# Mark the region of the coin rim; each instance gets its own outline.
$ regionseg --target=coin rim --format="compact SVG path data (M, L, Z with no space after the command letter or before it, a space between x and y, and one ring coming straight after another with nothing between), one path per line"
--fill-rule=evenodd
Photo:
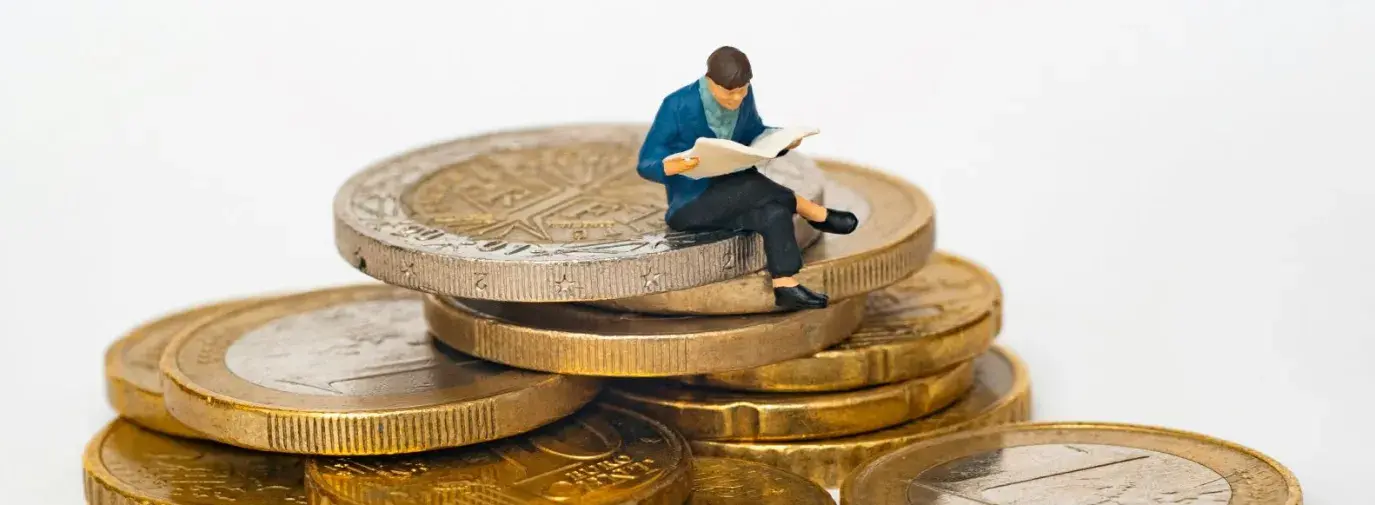
M803 284L820 286L832 300L857 297L901 281L919 270L934 252L937 231L935 207L928 195L915 184L871 166L834 158L815 158L816 163L829 178L828 188L832 185L845 187L862 195L858 189L836 181L836 176L877 179L876 184L896 186L896 193L909 197L915 210L915 216L902 217L909 224L885 239L881 239L870 249L845 256L808 262L795 276ZM590 304L617 310L644 313L682 315L734 315L776 312L768 285L766 272L756 272L697 286L635 295L609 300L594 300ZM749 289L749 300L719 303L712 301L732 298L715 296L719 291L736 291L740 282L758 284L759 290ZM881 214L883 209L871 209L871 216ZM683 298L690 298L692 303L682 303Z
M707 332L646 335L620 335L610 338L593 331L575 332L526 327L499 319L466 306L460 308L448 298L430 294L425 297L425 316L435 338L461 352L483 359L515 367L552 373L604 377L668 377L746 368L807 355L820 350L814 346L791 348L771 346L779 354L754 362L722 359L736 355L703 349L731 349L741 342L780 332L776 325L787 324L816 329L821 335L821 348L829 347L849 336L860 323L867 301L862 298L843 300L825 308L760 316L758 323ZM635 346L664 345L671 342L694 346L695 350L683 350L681 360L642 359ZM560 352L556 361L548 361L555 346L580 349L574 354L587 359L583 361L571 360ZM530 352L514 342L540 340L544 352ZM804 338L793 338L789 342L806 343ZM468 331L473 326L481 331ZM627 360L639 360L627 365Z
M1285 482L1289 495L1284 505L1302 505L1301 487L1296 477L1289 469L1272 458L1256 450L1237 443L1196 432L1152 425L1099 421L1040 421L1014 423L943 435L913 443L870 458L848 474L840 488L841 500L839 505L848 505L849 500L854 500L855 488L866 471L872 471L889 458L897 457L901 454L940 444L1011 431L1086 430L1097 430L1124 433L1136 433L1171 437L1208 445L1213 445L1258 459L1278 473ZM1188 457L1180 454L1166 453L1188 459Z
M899 429L906 425L900 425L870 433L832 439L810 440L790 442L738 442L690 441L694 451L715 456L740 458L778 466L808 478L827 488L837 488L843 479L861 463L875 456L905 445L950 433L1027 420L1031 417L1033 393L1028 369L1020 357L1007 347L995 344L984 354L992 354L1008 363L1012 381L1005 393L978 414L965 420L931 430L888 439L866 439L847 444L845 442ZM919 418L908 423L922 422Z
M279 304L345 292L368 290L406 292L403 288L376 283L335 286L265 298L199 320L184 329L173 338L164 352L159 367L162 373L164 403L172 416L208 439L249 449L294 454L333 456L398 454L475 444L529 431L564 417L591 402L601 390L601 382L594 378L551 374L544 380L525 388L464 402L354 411L284 407L230 396L193 381L180 367L177 356L185 345L196 338L200 330L241 314ZM441 423L429 423L432 430L414 430L415 437L400 445L381 441L390 437L343 438L331 435L338 433L374 433L407 429L409 419L473 411L480 404L492 403L494 411L501 411L503 404L528 404L532 395L553 412L548 419L529 419L513 433L510 425L494 426L493 435L479 434L466 438L438 431ZM284 443L271 435L273 421L301 427L300 442ZM211 366L225 369L216 372L252 383L228 370L221 354ZM444 439L459 440L458 444L444 443Z
M648 124L620 122L587 122L490 131L412 148L368 165L345 181L333 198L333 216L336 251L362 273L386 283L426 293L487 300L519 302L564 302L604 300L687 288L728 279L760 270L765 264L761 238L752 233L709 232L720 237L694 246L608 260L604 258L559 260L506 260L458 256L420 250L363 226L350 209L351 199L365 180L376 171L454 144L480 145L505 139L603 130L602 136L641 136L650 129ZM606 283L606 267L613 263L616 269L663 272L692 263L689 256L720 258L729 255L737 260L732 268L696 268L693 277L665 275L653 289L639 283ZM560 295L556 290L536 290L528 286L551 284L560 279L572 280L584 289ZM451 272L468 272L480 268L489 282L481 289L457 279ZM443 169L445 165L423 170L425 177ZM368 268L360 268L355 258L363 259ZM407 264L414 270L410 276L403 273ZM496 277L515 282L495 282ZM571 141L548 145L561 145L578 142Z
M841 350L833 346L809 356L744 370L679 377L680 381L692 385L751 392L814 393L841 391L882 385L938 373L958 363L970 360L986 352L996 340L1001 328L1002 289L995 276L980 264L958 255L943 251L934 251L926 265L947 259L974 270L975 274L989 283L993 295L987 310L946 329L912 338ZM899 369L890 364L907 361L907 356L921 356L932 361L923 368ZM808 381L794 381L781 385L770 378L780 375L796 378L806 377ZM845 369L859 365L859 374L847 373ZM941 344L948 340L958 341L960 345L947 346ZM828 381L820 381L818 377L830 377ZM862 321L857 333L865 325Z
M661 422L629 409L602 402L592 402L579 411L554 421L556 422L582 414L582 410L596 409L605 409L636 418L649 424L678 446L681 457L680 464L674 467L671 472L665 472L665 478L661 480L661 485L640 496L627 499L627 503L631 502L646 505L676 505L685 503L693 489L693 455L686 439L679 433ZM308 495L313 498L325 498L333 501L325 502L331 505L365 505L334 493L315 483L318 479L319 467L325 461L315 458L308 458L305 463L304 480ZM423 457L419 453L401 457ZM464 450L460 447L446 450ZM512 437L523 436L523 433Z
M973 385L975 371L972 363L962 361L932 375L860 390L810 394L757 395L759 403L752 401L750 395L731 392L731 398L697 402L656 395L658 389L647 392L611 386L604 390L603 397L627 408L661 414L664 422L693 441L776 442L812 440L850 436L896 426L943 409L968 393ZM818 426L807 432L783 431L778 428L791 424L780 420L795 417L798 413L815 414ZM818 421L827 418L826 412L851 420L861 418L862 422L846 427L839 427ZM888 409L875 409L879 406L891 406L894 400L905 401L900 415L891 415ZM676 420L686 414L701 425ZM668 384L669 389L695 389L690 386ZM911 401L914 396L925 396L925 404ZM741 418L753 420L748 426L739 426ZM743 427L751 431L736 432Z
M182 329L196 325L201 319L259 300L261 296L229 298L206 302L168 312L143 322L126 332L107 347L104 359L104 368L107 400L113 409L124 419L147 429L163 433L187 438L206 439L206 436L196 431L175 418L167 411L161 389L150 389L137 384L127 372L129 368L123 357L127 349L147 338L152 328L179 318L189 318L181 325ZM160 360L159 369L154 371L155 378L161 379ZM175 333L168 340L168 346L175 337Z

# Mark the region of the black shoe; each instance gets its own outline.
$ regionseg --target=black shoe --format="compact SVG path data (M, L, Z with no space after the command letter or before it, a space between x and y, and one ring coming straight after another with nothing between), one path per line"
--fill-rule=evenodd
M852 213L847 211L831 209L827 209L827 216L825 220L820 222L808 221L812 227L826 233L839 234L848 234L854 231L857 227L859 223L857 217Z
M819 309L827 307L829 300L826 295L816 293L803 286L799 285L790 287L775 287L774 290L776 306L789 310Z

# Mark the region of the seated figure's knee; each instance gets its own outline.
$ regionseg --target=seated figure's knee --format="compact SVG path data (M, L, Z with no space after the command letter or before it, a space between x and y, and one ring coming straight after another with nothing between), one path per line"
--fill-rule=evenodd
M795 210L777 202L771 202L762 206L759 210L761 221L765 223L776 223L782 221L790 222Z

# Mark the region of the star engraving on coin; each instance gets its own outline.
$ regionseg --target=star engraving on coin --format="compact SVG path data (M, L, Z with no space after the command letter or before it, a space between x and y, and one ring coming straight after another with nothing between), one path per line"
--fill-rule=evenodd
M578 287L577 283L568 279L566 275L554 282L556 291L560 294L567 294L572 292Z
M660 279L664 274L660 272L656 272L651 269L647 271L641 276L645 282L644 286L646 290L650 290L654 289L658 286Z

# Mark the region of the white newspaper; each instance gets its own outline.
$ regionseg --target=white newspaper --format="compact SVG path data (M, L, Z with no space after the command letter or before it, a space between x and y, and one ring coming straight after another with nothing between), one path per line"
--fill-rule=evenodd
M784 149L797 140L819 133L817 128L776 128L767 130L752 141L748 146L725 139L701 137L697 139L693 149L672 155L665 159L696 157L700 162L695 168L680 174L695 179L710 178L743 170L775 158Z

